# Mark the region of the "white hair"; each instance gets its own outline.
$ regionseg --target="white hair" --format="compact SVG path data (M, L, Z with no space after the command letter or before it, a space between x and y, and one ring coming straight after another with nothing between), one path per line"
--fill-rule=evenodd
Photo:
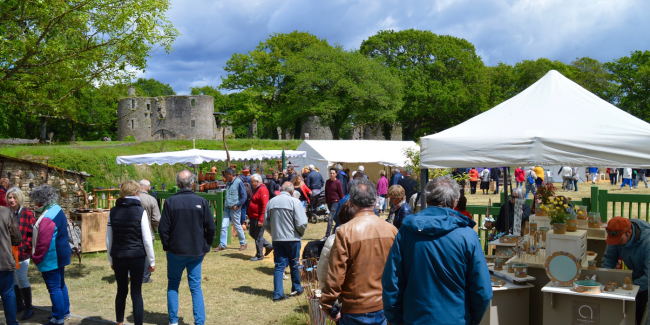
M513 190L512 195L513 198L522 199L525 197L524 191L520 188L517 188Z
M262 178L261 175L256 173L251 176L251 181L253 181L253 180L261 183L262 182Z
M364 170L364 166L360 165L358 169L358 170L363 172Z
M352 171L351 176L353 177L357 172L358 171Z
M145 187L148 188L151 186L150 181L149 181L146 179L142 179L139 183L141 188Z
M315 169L314 165L309 165L308 168L311 172L312 171Z

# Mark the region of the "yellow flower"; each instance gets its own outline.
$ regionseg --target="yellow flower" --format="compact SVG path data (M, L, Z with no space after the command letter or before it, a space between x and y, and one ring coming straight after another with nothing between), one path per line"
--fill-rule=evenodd
M566 204L562 205L566 208L568 207L568 204Z

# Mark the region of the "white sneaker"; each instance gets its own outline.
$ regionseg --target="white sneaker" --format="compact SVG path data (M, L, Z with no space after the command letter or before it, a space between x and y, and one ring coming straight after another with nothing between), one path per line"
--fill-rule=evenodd
M285 274L283 276L283 280L286 280L290 278L290 277ZM175 325L177 325L176 323Z

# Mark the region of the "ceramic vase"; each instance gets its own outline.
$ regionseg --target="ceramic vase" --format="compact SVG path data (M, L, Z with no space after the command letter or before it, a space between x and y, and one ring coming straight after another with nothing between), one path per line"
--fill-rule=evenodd
M538 207L536 207L535 211L535 215L538 216L546 216L546 214L544 210Z
M534 236L536 233L538 228L537 223L532 222L530 223L529 224L529 232L531 236Z
M212 166L211 168L211 172L214 173L216 173L217 169L215 166Z
M202 171L200 171L198 177L199 182L204 182L205 180L205 179L204 175Z
M526 264L516 264L513 266L514 268L515 277L519 278L523 278L527 277L527 271L528 265Z
M507 266L507 272L510 273L514 273L515 271L514 267L514 263L508 263Z
M577 206L578 208L577 215L577 219L586 220L587 220L588 215L587 210L587 206Z
M600 214L601 213L595 212L590 212L588 218L588 227L591 228L600 228L601 223Z
M493 221L486 221L484 224L485 228L489 230L493 229L494 225L495 225Z
M539 230L541 234L541 238L545 243L546 239L546 235L547 233L550 229L547 227L540 227Z
M567 224L565 223L560 224L556 223L555 222L552 226L554 235L555 234L565 234L567 228Z
M594 260L589 260L588 263L588 269L591 270L597 270L596 263L596 261Z
M496 258L495 261L494 271L495 270L503 270L503 264L504 260L500 258Z
M568 221L567 219L567 224L566 231L573 232L574 232L579 228L578 221L577 219L569 219Z

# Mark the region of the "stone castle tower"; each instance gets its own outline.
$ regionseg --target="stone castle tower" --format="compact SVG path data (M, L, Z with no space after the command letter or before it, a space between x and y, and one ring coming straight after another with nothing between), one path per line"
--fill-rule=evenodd
M214 116L214 102L212 97L203 95L193 96L134 97L134 88L130 87L128 98L121 99L118 105L118 140L122 141L126 136L132 136L138 141L169 139L211 139L215 140L222 139L222 128L225 126L217 127ZM232 134L232 128L227 126L226 135Z

